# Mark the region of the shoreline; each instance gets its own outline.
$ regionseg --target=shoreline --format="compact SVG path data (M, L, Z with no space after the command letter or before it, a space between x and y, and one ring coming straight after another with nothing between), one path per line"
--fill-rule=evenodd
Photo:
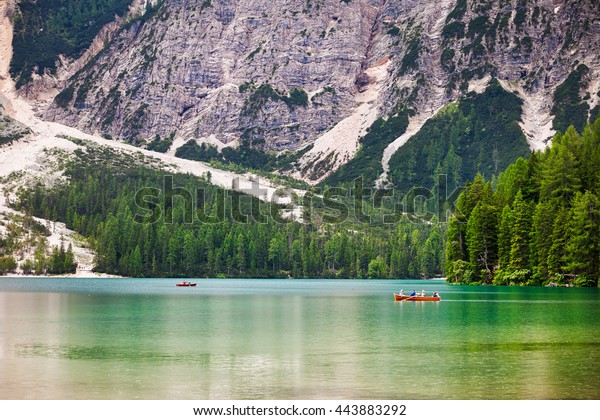
M228 279L237 280L259 280L263 279L272 280L352 280L369 282L373 280L382 281L418 281L447 280L444 278L418 279L369 279L347 278L342 279L322 278L299 278L277 277L240 277L242 278L234 277L227 278L211 277L142 277L148 279L158 278L163 279L183 280L214 279L224 280ZM34 274L28 275L21 273L9 273L0 275L0 279L5 278L56 278L60 279L65 278L77 278L81 279L104 278L113 278L130 279L135 277L127 277L118 275L88 271L80 271L74 274L44 275L36 275Z
M8 273L0 276L0 280L2 278L77 278L81 279L92 278L130 278L111 274L94 272L85 270L74 273L63 274L55 275L37 275L33 274L29 275L21 273Z

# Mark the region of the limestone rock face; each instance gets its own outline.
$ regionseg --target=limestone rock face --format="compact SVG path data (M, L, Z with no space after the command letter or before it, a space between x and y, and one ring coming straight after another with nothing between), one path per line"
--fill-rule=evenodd
M315 182L352 157L358 147L358 139L375 119L410 107L414 112L411 128L435 113L438 108L471 90L481 89L492 76L525 99L523 128L531 145L539 144L552 134L550 111L554 90L580 62L590 67L588 86L593 101L600 70L600 10L596 0L257 0L167 0L147 10L144 16L123 26L106 48L69 80L44 115L49 119L140 145L157 136L174 136L177 145L190 139L209 139L232 146L242 141L265 151L295 150L314 144L315 148L304 157L296 176ZM336 153L337 144L343 145L343 152Z
M188 1L167 1L149 16L126 27L106 50L75 78L67 95L62 94L46 114L50 118L131 141L175 134L188 138L203 138L213 134L223 143L241 140L256 141L268 150L296 149L312 141L353 109L358 80L371 59L369 52L373 42L373 28L380 15L382 0L343 2L336 1L318 2L293 0L277 1L192 0ZM289 95L293 88L297 94L297 101Z

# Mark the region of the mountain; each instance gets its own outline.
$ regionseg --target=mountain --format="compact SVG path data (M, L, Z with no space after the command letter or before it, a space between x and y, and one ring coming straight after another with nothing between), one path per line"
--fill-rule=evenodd
M6 115L5 116L4 107L0 104L0 146L5 144L9 144L16 140L17 140L29 133L29 129L23 124Z
M492 1L281 0L246 2L231 0L4 0L0 10L0 272L55 273L96 270L119 275L156 276L429 277L443 275L446 224L439 223L464 183L475 178L474 190L488 178L485 189L520 186L517 178L506 184L532 150L546 149L557 130L574 135L600 112L599 56L600 14L597 1L512 0ZM209 212L188 224L189 206L164 185L169 178L193 190L200 186ZM153 218L160 206L152 199L140 207L139 190L162 191L175 219L139 225L134 216L144 207ZM467 245L478 252L486 234L501 206L491 213L481 205L473 217ZM565 151L564 165L548 160L548 172L527 172L530 184L564 167L579 171L595 162L585 148L575 164ZM370 185L395 188L400 194L384 201L354 200L359 194L370 195ZM214 226L201 217L217 215L231 204L224 224ZM265 224L253 217L269 204L278 211ZM415 199L445 192L450 196L442 205ZM457 255L461 269L467 262L479 270L477 254ZM363 185L347 197L343 188L354 184L361 177ZM580 211L578 230L585 233L588 221ZM520 207L509 203L509 211L517 214ZM378 191L375 197L389 197L388 191ZM518 166L500 174L516 160ZM588 183L591 169L580 179ZM590 197L577 206L596 202ZM524 217L518 227L530 224Z
M173 154L184 144L204 143L215 152L194 154L201 160L215 159L263 167L266 160L246 157L295 151L284 165L268 167L311 183L344 184L358 174L381 185L399 182L401 191L409 188L413 179L430 186L436 171L456 171L456 186L480 172L493 176L530 149L543 149L556 130L563 130L573 121L579 130L600 110L600 6L596 0L449 0L427 1L349 0L261 0L250 2L231 0L191 0L139 1L95 0L90 8L75 0L55 2L20 0L11 11L15 29L11 72L22 94L36 100L54 98L41 104L39 114L50 120L136 145ZM39 53L39 64L28 49L45 29L46 55ZM448 167L450 161L463 163L460 169ZM486 104L485 112L477 112L479 103ZM510 140L503 140L502 132L510 132ZM226 154L218 154L225 147L234 147ZM498 120L484 123L487 115ZM494 102L485 96L502 97ZM450 119L449 109L458 110Z

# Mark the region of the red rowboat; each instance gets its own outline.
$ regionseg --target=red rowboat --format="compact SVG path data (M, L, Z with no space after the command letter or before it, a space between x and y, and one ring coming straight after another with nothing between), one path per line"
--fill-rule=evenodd
M440 301L441 299L440 297L424 296L413 296L401 295L394 293L395 302L396 301Z
M192 287L197 285L197 283L183 282L181 283L177 283L176 286L181 287Z

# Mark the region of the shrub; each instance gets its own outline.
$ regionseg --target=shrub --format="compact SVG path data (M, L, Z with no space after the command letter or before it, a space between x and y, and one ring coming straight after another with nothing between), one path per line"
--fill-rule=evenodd
M17 267L17 263L14 257L12 256L3 256L5 257L0 257L0 274L13 273L16 271Z

